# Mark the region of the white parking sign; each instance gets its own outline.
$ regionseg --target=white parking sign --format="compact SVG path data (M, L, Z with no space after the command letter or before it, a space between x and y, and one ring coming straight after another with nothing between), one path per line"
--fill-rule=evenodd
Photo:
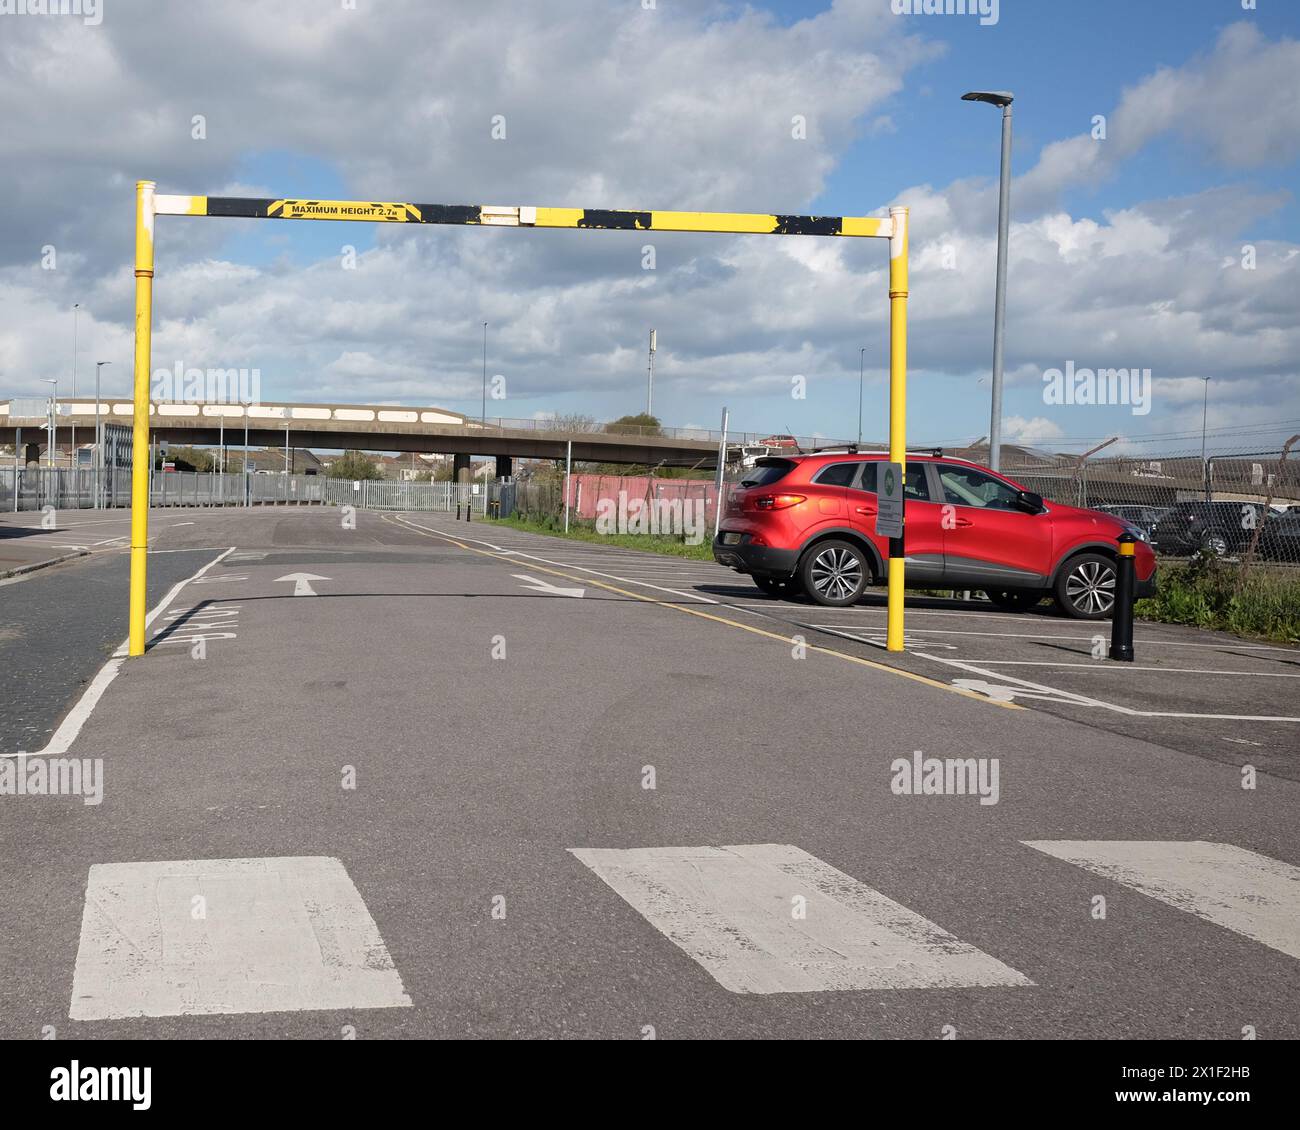
M878 469L877 491L878 495L878 509L876 523L876 532L879 537L898 538L903 537L903 519L904 513L903 490L903 468L901 463L882 463Z

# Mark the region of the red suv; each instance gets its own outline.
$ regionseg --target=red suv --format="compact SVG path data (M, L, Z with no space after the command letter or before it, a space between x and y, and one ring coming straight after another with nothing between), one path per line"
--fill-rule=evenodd
M1029 607L1051 593L1068 616L1096 620L1110 616L1114 603L1117 538L1126 531L1135 535L1137 595L1148 596L1155 592L1155 557L1143 534L1128 523L1101 512L1050 502L986 467L938 453L908 455L904 487L906 578L908 586L983 589L995 604L1010 609ZM876 535L876 474L886 454L849 451L761 458L728 498L712 552L719 563L751 575L758 586L773 596L804 593L819 604L842 607L855 603L869 585L886 583L889 540Z

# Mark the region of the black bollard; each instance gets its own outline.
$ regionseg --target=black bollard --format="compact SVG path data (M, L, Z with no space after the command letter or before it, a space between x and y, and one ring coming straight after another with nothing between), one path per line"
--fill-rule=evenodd
M1133 619L1135 596L1135 537L1126 531L1118 537L1119 554L1116 564L1115 600L1112 617L1112 629L1109 659L1132 662L1134 658L1133 635Z

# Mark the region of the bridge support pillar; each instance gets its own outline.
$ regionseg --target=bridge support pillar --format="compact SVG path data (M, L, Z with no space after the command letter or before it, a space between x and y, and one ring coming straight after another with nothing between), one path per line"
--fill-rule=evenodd
M40 443L28 443L24 445L25 449L25 454L23 458L24 465L29 465L34 463L39 464L42 450Z
M502 456L498 455L496 457L496 477L498 480L511 478L513 474L513 460L511 456Z
M470 479L471 468L470 463L470 456L467 454L453 454L453 479L458 483L468 483Z

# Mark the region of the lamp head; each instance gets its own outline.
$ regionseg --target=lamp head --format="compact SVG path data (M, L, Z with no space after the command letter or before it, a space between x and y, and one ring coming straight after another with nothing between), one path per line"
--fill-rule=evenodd
M962 100L983 102L1003 107L1010 105L1014 99L1013 93L1006 91L971 91L962 95Z

